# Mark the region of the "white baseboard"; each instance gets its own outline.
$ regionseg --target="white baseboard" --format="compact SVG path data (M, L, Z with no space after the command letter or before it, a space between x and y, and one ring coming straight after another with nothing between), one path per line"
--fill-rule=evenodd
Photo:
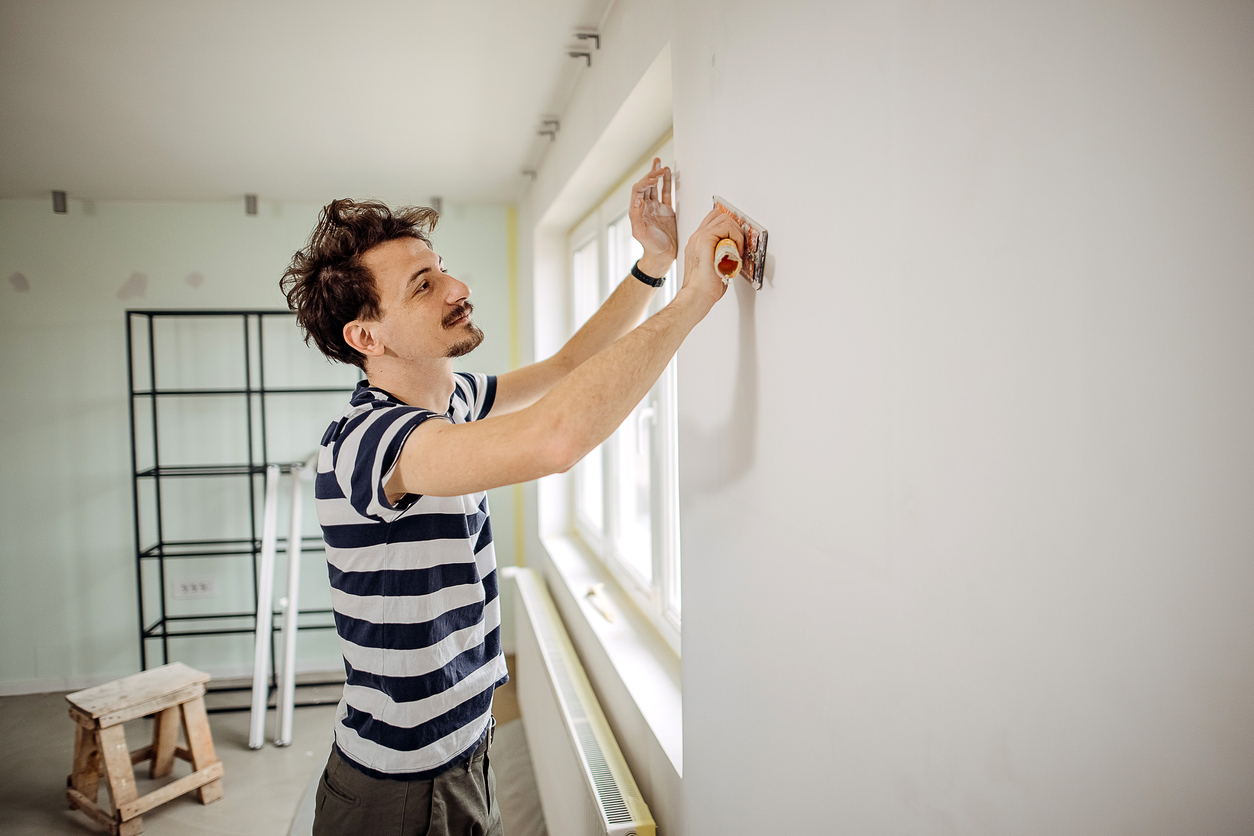
M111 674L95 674L60 677L48 677L0 682L0 696L11 696L75 691L100 685L134 672L134 671Z
M0 697L39 694L71 692L103 684L138 672L131 670L111 673L100 673L58 677L47 677L0 682ZM342 680L344 675L342 660L337 664L331 660L319 660L312 665L299 667L297 671L297 682L315 680ZM202 668L214 681L239 680L244 684L251 683L252 665L233 665L219 668Z

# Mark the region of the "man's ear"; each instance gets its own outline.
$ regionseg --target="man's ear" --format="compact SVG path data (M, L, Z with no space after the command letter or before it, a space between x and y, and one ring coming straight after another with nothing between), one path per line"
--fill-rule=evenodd
M367 357L374 356L382 356L384 352L384 346L374 333L372 327L375 323L353 320L345 325L343 329L343 336L347 344L353 349Z

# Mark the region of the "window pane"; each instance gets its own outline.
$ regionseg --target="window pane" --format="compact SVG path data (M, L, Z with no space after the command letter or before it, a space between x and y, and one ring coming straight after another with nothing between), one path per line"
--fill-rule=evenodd
M678 554L676 554L673 571L670 579L672 592L671 593L671 611L678 620L682 615L682 592L680 564Z
M613 446L615 490L616 550L621 559L651 585L653 578L653 559L651 513L652 500L650 467L654 411L650 397L646 396L616 432ZM608 226L607 268L612 282L618 282L629 272L633 263L644 254L642 247L632 236L629 216L625 213Z
M602 446L599 446L582 459L576 467L577 510L582 520L596 535L601 536L604 530L604 518Z
M647 582L651 583L653 577L650 473L652 425L654 410L647 397L631 414L615 433L614 454L616 458L616 498L615 507L617 526L616 550L621 558Z
M598 241L594 238L576 250L573 256L572 275L575 330L579 327L594 313L601 302L598 277Z
M576 467L574 473L576 489L576 514L598 539L604 533L604 515L602 446L591 451ZM573 301L576 330L592 315L600 304L597 240L594 238L574 252L572 269Z
M658 457L657 476L660 483L654 490L659 496L656 504L661 532L662 553L659 557L664 614L670 617L677 627L681 619L680 525L678 493L678 432L676 416L677 398L677 361L673 357L656 388L658 392L657 420L654 431ZM677 270L673 266L668 274L668 282L673 296Z
M629 273L632 266L643 254L642 246L632 237L629 216L625 214L612 223L608 230L608 254L607 266L611 283L616 284Z

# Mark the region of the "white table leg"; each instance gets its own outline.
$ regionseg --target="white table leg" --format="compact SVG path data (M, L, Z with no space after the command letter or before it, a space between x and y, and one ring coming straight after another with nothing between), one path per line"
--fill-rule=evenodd
M277 747L291 744L294 707L295 666L301 549L302 513L302 483L305 474L303 465L296 465L292 467L291 510L291 522L287 544L287 593L281 604L283 611L282 631L284 650L278 706L278 733L275 740Z
M249 743L250 749L260 749L264 744L265 717L268 693L268 679L269 655L273 616L273 588L276 541L278 492L281 470L279 465L269 465L266 474L266 485L258 585L258 599L256 619L254 663Z

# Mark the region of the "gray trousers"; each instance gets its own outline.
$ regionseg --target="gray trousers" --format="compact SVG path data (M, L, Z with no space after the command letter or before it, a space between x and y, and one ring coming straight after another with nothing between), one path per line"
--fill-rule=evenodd
M333 750L319 784L316 797L313 836L453 836L503 836L494 776L491 769L488 752L491 737L490 733L467 760L453 766L432 780L406 781L370 777L347 763Z

